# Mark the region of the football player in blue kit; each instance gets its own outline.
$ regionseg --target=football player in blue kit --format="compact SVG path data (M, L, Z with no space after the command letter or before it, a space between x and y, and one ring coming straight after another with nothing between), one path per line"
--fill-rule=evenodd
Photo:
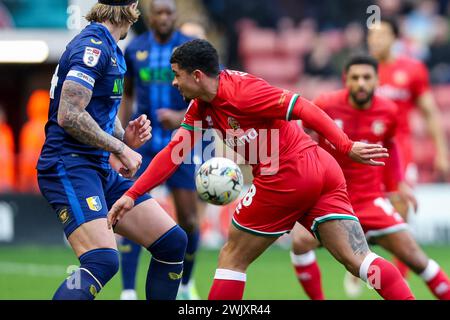
M123 91L123 81L126 70L125 58L116 43L125 38L132 24L138 19L137 0L98 0L85 18L91 23L70 42L60 60L52 81L49 117L46 127L46 139L37 165L40 190L58 215L69 243L80 262L80 268L63 282L54 295L54 300L93 300L97 294L119 270L119 256L113 231L108 228L106 219L109 208L132 184L131 180L125 179L134 177L142 162L141 156L131 149L140 147L151 138L151 125L145 114L139 117L123 129L117 115ZM175 299L180 284L187 241L186 234L150 196L145 195L136 202L131 214L115 224L114 232L133 240L148 249L152 255L147 277L146 288L147 299L165 300Z
M128 69L125 77L124 94L119 114L123 124L128 123L133 112L133 104L136 100L136 114L146 114L153 124L152 140L137 150L143 157L143 164L137 173L138 177L149 164L155 155L165 147L170 142L173 132L180 127L182 121L188 105L177 89L172 86L173 76L170 61L170 57L175 48L192 39L186 36L175 28L177 16L175 0L154 0L149 3L148 12L149 31L135 38L129 45L125 51L125 57ZM197 251L200 239L199 228L199 217L197 208L198 198L195 188L195 165L191 160L191 164L183 163L166 183L173 196L178 222L187 234L188 242L184 264L183 276L178 298L184 300L199 300L192 277L195 255ZM121 294L121 300L137 300L135 281L141 246L123 237L119 249L121 256L121 267L123 290Z

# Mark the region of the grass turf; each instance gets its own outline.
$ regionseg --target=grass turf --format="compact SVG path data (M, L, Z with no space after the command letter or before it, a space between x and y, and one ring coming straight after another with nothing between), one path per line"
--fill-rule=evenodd
M71 265L77 265L77 260L70 249L57 247L0 247L0 299L23 300L35 299L42 300L51 299L54 292L67 275L66 270ZM272 248L261 257L249 268L246 288L244 299L290 300L307 299L296 279L291 265L288 251L278 248ZM348 299L344 293L342 284L345 271L323 248L317 251L318 262L321 268L324 290L327 299L342 300ZM200 296L206 300L216 267L218 251L201 250L199 254L195 271L195 279ZM450 274L450 247L424 247L427 254L439 263ZM139 299L145 299L145 280L150 255L143 249L138 272L137 287ZM98 296L99 300L113 300L119 298L121 287L121 277L119 273L106 286ZM409 283L417 299L433 299L426 286L418 276L411 274L409 278ZM372 290L365 288L363 295L358 299L379 299L378 295ZM375 247L374 251L388 258L390 256L385 252Z

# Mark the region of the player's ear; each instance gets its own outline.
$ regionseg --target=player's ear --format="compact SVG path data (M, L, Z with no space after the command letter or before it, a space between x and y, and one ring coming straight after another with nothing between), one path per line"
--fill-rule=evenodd
M193 73L194 80L198 83L200 82L203 76L203 75L202 71L197 69L197 71L196 69Z

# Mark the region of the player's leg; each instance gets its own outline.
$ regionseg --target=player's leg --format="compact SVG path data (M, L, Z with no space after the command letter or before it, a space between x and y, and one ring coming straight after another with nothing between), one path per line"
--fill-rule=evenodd
M392 264L370 252L362 227L353 212L346 190L346 183L341 169L336 161L324 150L319 148L317 154L324 169L323 174L324 182L321 196L317 201L314 207L299 221L315 234L316 238L321 241L322 245L340 262L344 265L349 272L367 282L385 299L413 299L412 293L400 273Z
M178 223L185 231L187 235L188 242L186 250L186 254L184 260L184 268L182 281L180 289L182 296L181 298L191 300L198 300L199 298L196 292L193 280L192 278L195 260L200 241L200 236L199 219L197 209L198 196L195 191L183 189L173 189L172 192L177 213Z
M103 194L101 176L97 171L81 165L72 167L67 171L64 161L60 161L55 168L39 172L38 179L41 192L55 210L64 227L64 230L69 242L80 262L80 267L68 278L63 282L54 295L53 299L60 300L92 300L102 288L116 273L119 267L118 253L113 232L107 228L106 216L107 208Z
M305 292L311 300L323 300L325 299L322 287L321 275L314 251L320 244L301 224L297 223L291 232L292 238L292 249L290 253L292 263L294 267L296 274L298 280L302 286Z
M188 240L184 262L183 276L178 298L182 300L197 300L200 298L196 290L194 282L192 278L194 267L196 254L199 247L200 239L200 223L199 214L197 207L199 200L195 185L195 165L191 164L182 164L171 178L167 182L167 186L171 189L176 210L178 224L186 232Z
M146 296L148 300L171 300L175 299L179 288L183 271L183 263L187 242L186 234L160 206L154 199L149 199L139 203L116 225L115 230L117 233L143 246L153 255L148 270L146 284Z
M329 220L319 224L316 232L322 243L339 262L342 263L349 272L367 282L385 299L390 300L408 300L414 298L408 286L399 272L391 263L371 252L368 247L363 231L358 221L354 220Z
M139 257L141 252L141 245L134 242L126 238L122 237L122 238L119 242L118 248L120 253L120 258L122 281L122 290L120 298L122 300L138 300L136 289L136 279L137 269L139 261Z
M436 262L428 258L427 256L419 246L409 231L405 230L381 236L375 239L378 244L392 253L401 261L424 280L432 293L439 299L444 300L450 300L450 282L448 277Z
M218 266L215 274L214 281L209 293L208 300L241 300L243 296L246 280L246 271L249 265L261 255L271 244L277 240L278 236L265 237L260 235L252 234L247 231L242 231L233 225L230 226L229 237L227 241L220 252Z

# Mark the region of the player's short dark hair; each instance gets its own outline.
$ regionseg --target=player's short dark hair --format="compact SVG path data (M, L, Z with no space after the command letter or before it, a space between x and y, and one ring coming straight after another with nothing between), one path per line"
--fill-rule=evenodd
M373 67L376 73L378 73L378 63L376 59L369 55L365 54L358 54L360 55L355 55L351 57L348 61L345 66L345 73L347 74L352 66L355 65L368 65Z
M399 38L400 34L400 30L399 25L396 19L392 17L381 17L380 21L381 23L385 23L389 25L395 37L395 38Z
M209 76L216 77L220 72L218 52L208 41L200 39L196 39L185 43L177 48L173 53L170 60L170 64L178 64L180 68L191 73L196 70L200 70Z

